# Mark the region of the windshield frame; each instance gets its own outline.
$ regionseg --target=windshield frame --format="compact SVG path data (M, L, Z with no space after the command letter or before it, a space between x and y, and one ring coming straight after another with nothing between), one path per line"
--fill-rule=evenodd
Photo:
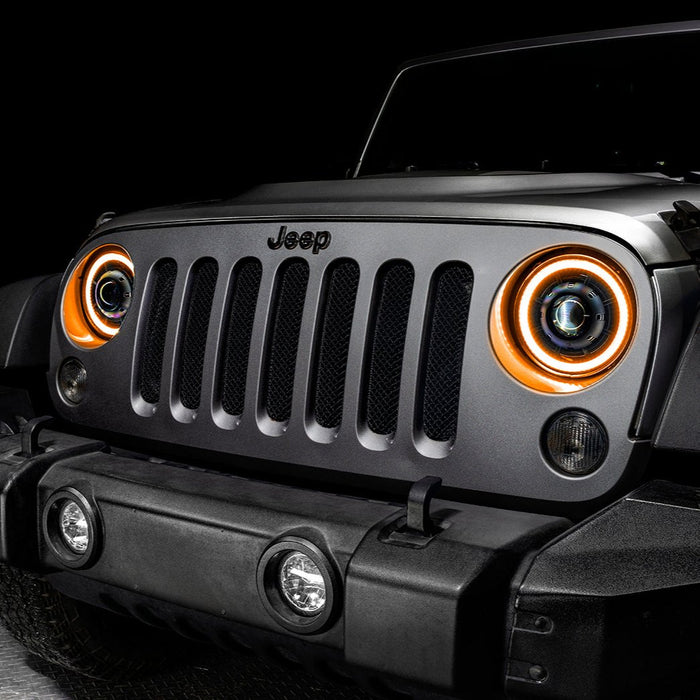
M363 167L369 150L398 84L407 71L419 67L460 60L473 57L507 53L555 46L598 42L619 39L664 35L680 33L700 32L700 21L688 21L620 28L580 33L559 35L542 38L487 45L464 50L415 59L404 63L399 69L391 84L372 124L353 172L350 178L357 178L367 175L377 175L378 173L363 173Z

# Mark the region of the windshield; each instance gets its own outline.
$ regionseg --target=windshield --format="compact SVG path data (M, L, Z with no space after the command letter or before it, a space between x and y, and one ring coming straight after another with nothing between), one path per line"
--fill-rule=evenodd
M700 32L614 39L512 51L440 61L408 68L398 78L372 136L359 171L360 175L403 172L506 171L562 172L567 171L660 172L677 177L700 169L700 135L696 100L699 81Z

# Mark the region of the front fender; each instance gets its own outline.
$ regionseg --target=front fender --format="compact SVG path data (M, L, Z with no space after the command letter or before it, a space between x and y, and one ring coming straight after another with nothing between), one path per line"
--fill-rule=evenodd
M52 315L57 298L61 274L26 279L0 287L0 369L23 369L49 365L49 346Z

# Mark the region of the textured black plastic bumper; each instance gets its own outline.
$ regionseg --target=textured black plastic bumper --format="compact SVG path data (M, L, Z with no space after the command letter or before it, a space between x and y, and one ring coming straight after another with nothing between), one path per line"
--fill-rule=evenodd
M698 597L699 563L690 556L698 544L697 506L664 505L631 495L576 528L559 518L442 501L432 503L433 531L426 536L406 529L404 506L290 487L105 452L104 445L45 430L39 455L23 458L18 436L0 441L0 560L43 572L65 593L183 631L195 629L221 641L226 630L235 627L304 646L305 653L332 654L367 673L448 694L507 688L510 696L599 697L619 687L619 669L637 672L640 662L620 666L618 648L629 631L636 655L664 648L680 652L683 669L694 659L691 629L699 621L687 612L693 595ZM307 626L278 613L265 582L264 564L279 545L312 547L328 566L335 602L322 624ZM95 548L89 558L70 562L48 543L45 512L56 494L78 492L94 513ZM658 676L664 682L681 668L670 658ZM681 625L675 638L657 638L677 623ZM676 487L674 501L689 494Z
M696 487L654 480L561 535L539 552L514 591L514 617L510 643L507 688L511 696L551 698L646 698L695 697L700 684L700 493Z

